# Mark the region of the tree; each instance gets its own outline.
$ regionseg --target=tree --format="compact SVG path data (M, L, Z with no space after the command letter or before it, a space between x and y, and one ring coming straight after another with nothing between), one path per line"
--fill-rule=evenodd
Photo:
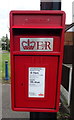
M4 36L2 36L1 41L4 42L6 41L6 37Z
M7 34L6 35L6 41L5 39L6 43L6 50L10 51L9 50L9 40Z
M2 50L6 50L9 51L10 49L10 40L8 39L8 35L6 33L6 36L2 36L1 41Z

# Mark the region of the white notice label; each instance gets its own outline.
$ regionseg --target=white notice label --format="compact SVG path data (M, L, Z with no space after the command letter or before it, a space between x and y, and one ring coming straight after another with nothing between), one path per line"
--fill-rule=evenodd
M44 98L45 94L45 68L43 67L39 68L41 67L30 67L29 70L29 84L28 97L33 97L40 98Z

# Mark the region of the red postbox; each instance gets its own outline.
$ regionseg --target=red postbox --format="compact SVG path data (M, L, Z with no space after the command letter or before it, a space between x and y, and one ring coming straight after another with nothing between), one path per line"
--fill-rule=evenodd
M21 111L40 112L57 112L59 107L60 91L61 76L62 66L63 53L64 39L65 19L65 13L62 11L51 11L47 10L49 11L11 11L10 16L10 33L11 41L10 39L11 59L11 87L12 99L11 97L12 103L12 109L16 111Z

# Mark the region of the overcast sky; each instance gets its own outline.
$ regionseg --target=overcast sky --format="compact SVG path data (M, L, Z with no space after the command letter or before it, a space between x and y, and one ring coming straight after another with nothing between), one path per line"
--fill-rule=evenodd
M9 14L11 10L40 10L40 0L1 0L0 5L0 39L3 35L4 37L7 33L9 37ZM74 0L61 0L62 2L62 11L63 9L66 13L66 24L68 24L72 23L72 1L74 1Z

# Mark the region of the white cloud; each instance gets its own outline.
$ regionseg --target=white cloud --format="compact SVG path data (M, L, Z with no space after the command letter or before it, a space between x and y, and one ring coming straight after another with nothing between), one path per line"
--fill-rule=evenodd
M4 37L7 33L9 37L9 14L11 10L40 10L40 0L2 0L0 4L0 30L1 28L0 33L0 39L3 35Z
M4 34L4 37L7 33L9 36L9 14L11 10L40 10L40 0L2 0L0 3L0 39ZM62 11L63 9L66 13L66 23L68 24L72 22L72 1L74 0L61 0L62 2Z
M37 9L39 9L40 0L2 0L0 4L1 4L1 7L0 8L4 8L7 9L5 8L10 9L18 9L16 8L24 9L28 9L26 10L30 9L34 9L32 8Z
M61 0L62 2L62 10L65 11L66 15L66 24L71 24L72 22L72 1L74 0Z

